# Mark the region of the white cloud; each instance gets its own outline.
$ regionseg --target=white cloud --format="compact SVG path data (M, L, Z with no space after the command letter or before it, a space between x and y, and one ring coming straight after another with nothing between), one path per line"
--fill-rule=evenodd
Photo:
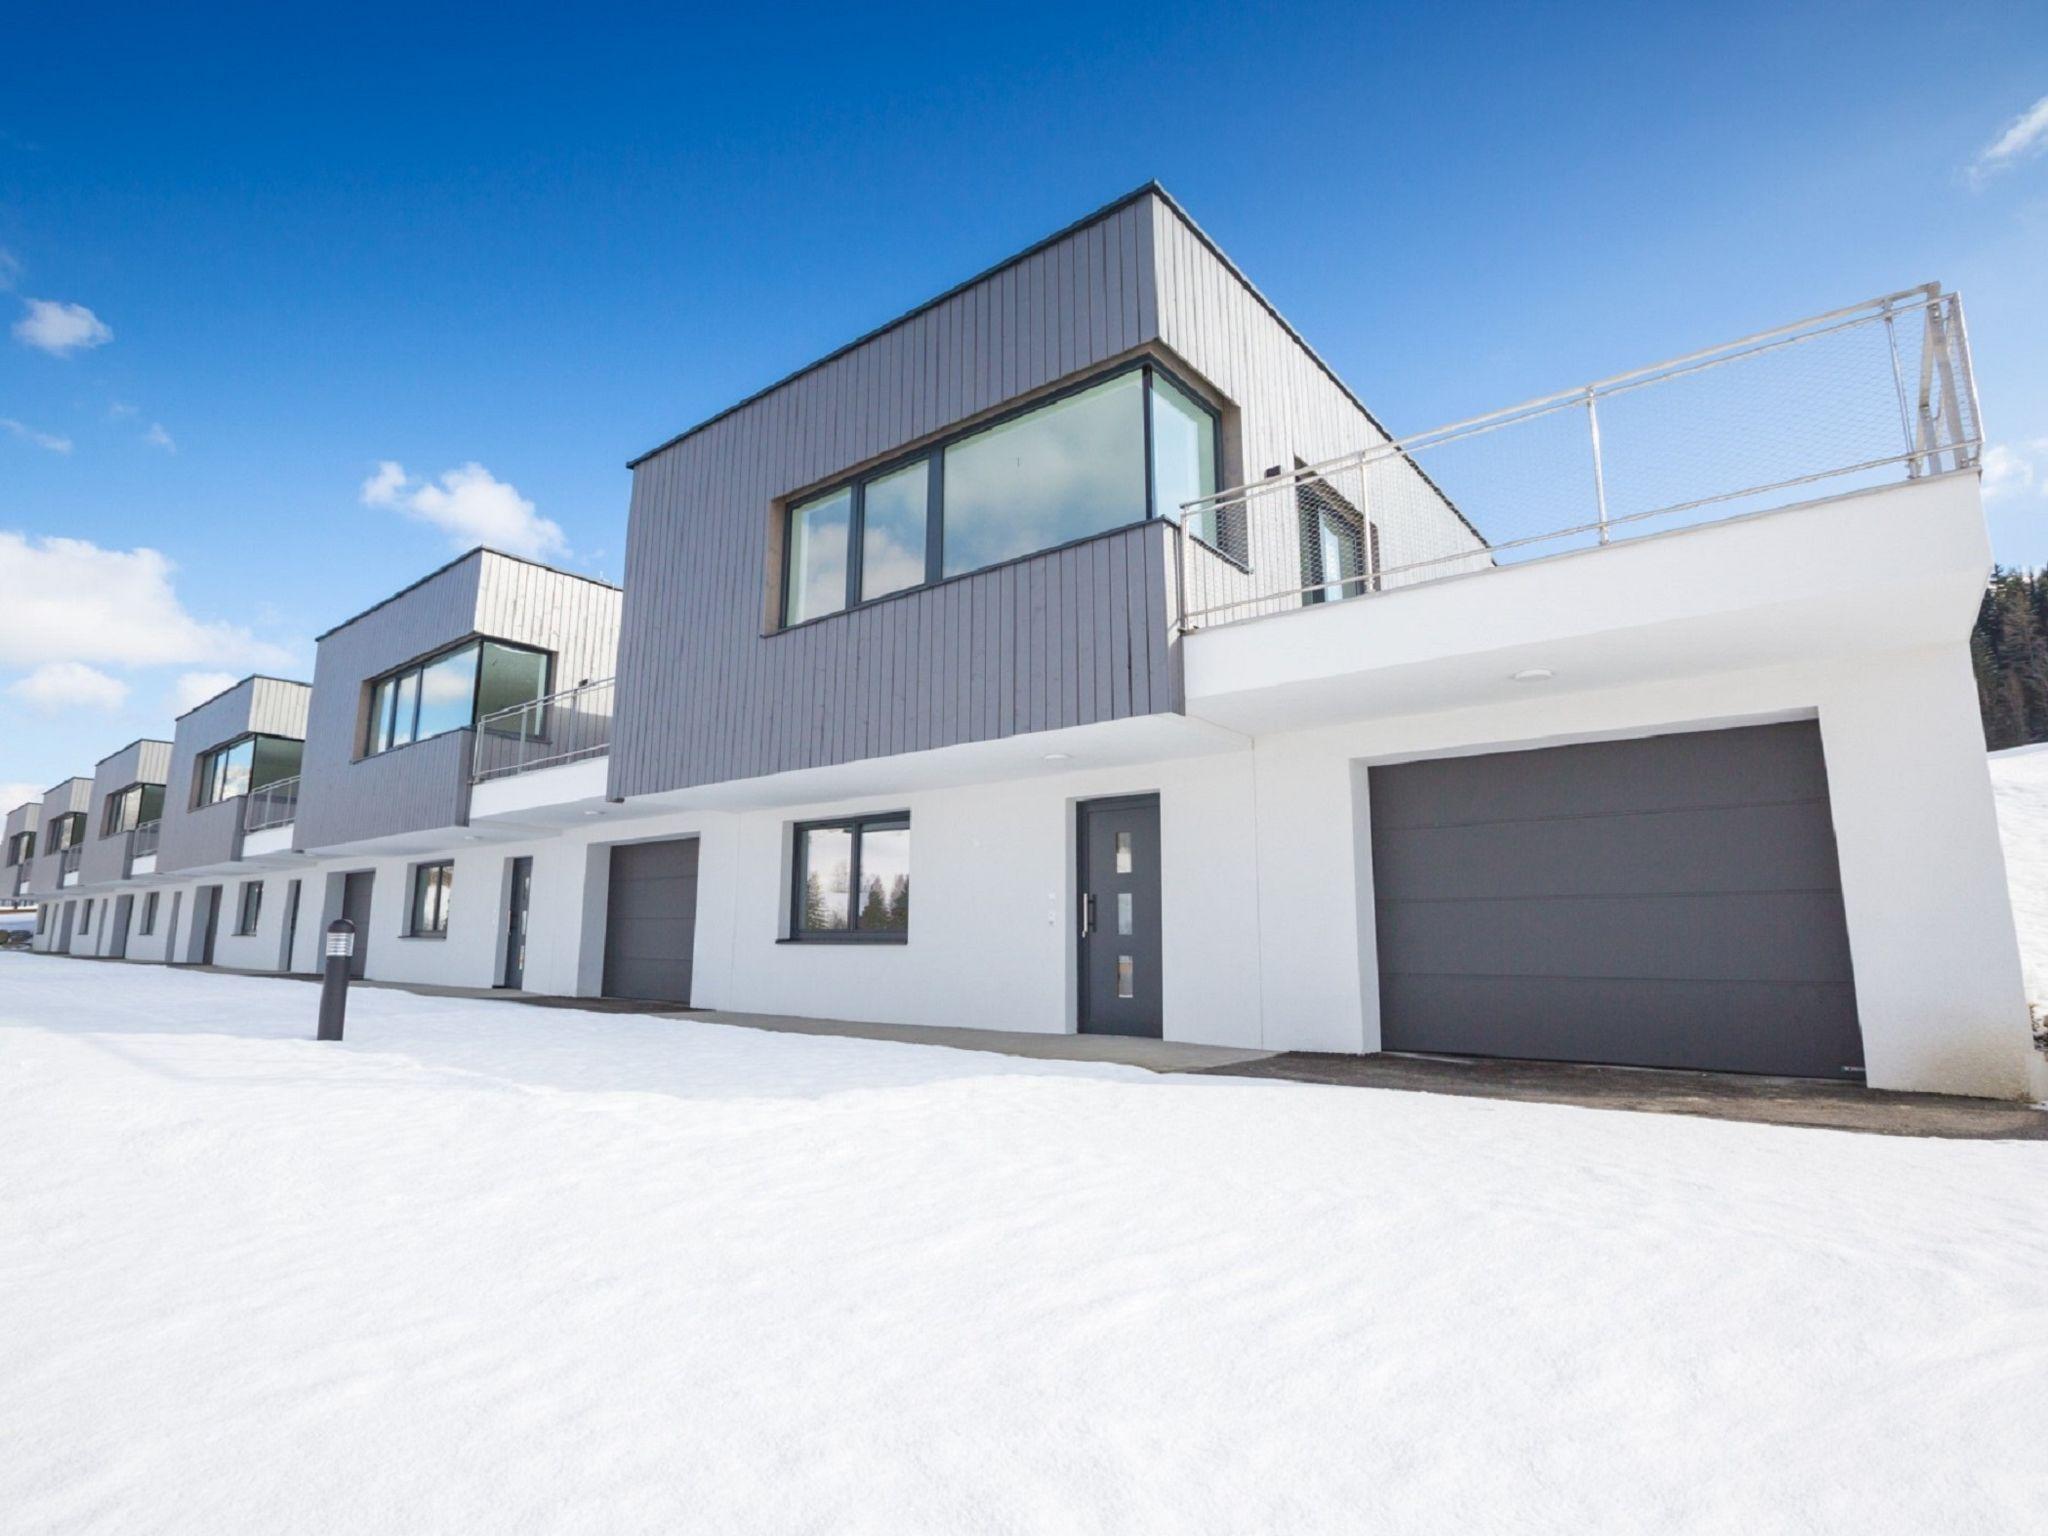
M0 532L0 592L7 593L7 618L0 626L0 666L36 666L46 662L87 661L140 666L195 664L289 667L291 653L259 640L244 627L196 619L178 598L170 578L175 567L163 554L153 549L111 550L83 540L54 537L32 540L19 533Z
M106 709L117 709L126 699L129 689L127 684L94 668L74 660L46 663L8 686L7 693L42 712L53 714L80 707Z
M88 308L79 304L37 299L25 299L25 315L13 327L14 335L25 343L61 357L77 350L99 346L113 340L113 331Z
M2048 438L2038 438L2017 445L1993 444L1984 449L1981 464L1981 490L1986 501L2005 499L2023 494L2038 484L2048 494Z
M569 549L561 526L537 514L535 504L521 496L513 485L498 480L482 465L472 461L441 474L438 484L411 480L400 463L380 460L375 472L360 486L360 498L364 505L397 510L442 529L455 547L466 549L479 543L512 554L535 558L565 555Z
M72 452L74 445L71 439L60 435L45 433L12 418L0 418L0 427L18 438L55 453L68 454Z
M142 441L149 445L161 448L172 453L176 453L176 444L172 437L160 423L152 423L147 432L143 434Z
M1967 170L1967 176L1973 185L1981 185L1991 176L2024 159L2048 150L2048 96L2044 96L2012 121L1994 141L1980 152Z
M182 714L240 682L239 676L231 672L208 672L185 672L176 679L173 698L175 713Z

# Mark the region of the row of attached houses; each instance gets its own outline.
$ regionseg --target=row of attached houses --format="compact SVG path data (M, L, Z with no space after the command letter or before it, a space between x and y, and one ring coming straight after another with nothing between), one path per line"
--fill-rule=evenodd
M624 588L478 549L320 636L311 683L252 676L7 816L7 879L36 909L36 950L103 959L312 974L330 922L355 923L357 973L378 980L661 1001L729 1011L1029 1031L1101 1031L1267 1049L1499 1056L1795 1075L2010 1098L2048 1091L2031 1033L1966 650L1990 555L1979 499L1977 413L1959 304L1931 285L1399 443L1162 189L1149 185L636 459Z

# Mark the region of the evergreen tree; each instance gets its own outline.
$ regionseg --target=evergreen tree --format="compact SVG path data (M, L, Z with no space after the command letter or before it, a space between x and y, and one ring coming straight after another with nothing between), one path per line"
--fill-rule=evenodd
M860 912L858 926L864 931L886 931L893 927L890 917L890 909L881 878L870 879Z
M1991 750L2048 740L2048 571L2037 573L1996 568L1983 597L1971 642L1971 655L1986 743Z
M909 911L909 878L907 874L900 874L895 878L889 900L889 919L888 926L891 931L907 930Z

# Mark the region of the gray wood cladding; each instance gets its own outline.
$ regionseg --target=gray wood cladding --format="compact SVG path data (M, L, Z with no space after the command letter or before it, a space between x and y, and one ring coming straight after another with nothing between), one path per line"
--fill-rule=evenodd
M173 748L172 742L140 739L100 762L94 776L85 842L80 862L80 883L84 886L127 878L132 831L108 837L101 836L107 798L133 784L166 784Z
M258 675L246 678L178 717L166 781L165 807L156 868L161 873L213 866L240 857L242 799L197 808L196 775L198 759L207 752L252 731L303 740L311 691L308 684Z
M1223 410L1227 474L1325 457L1385 440L1366 412L1168 198L1150 188L647 455L634 468L611 794L626 796L1183 708L1174 622L1174 529L1157 523L958 579L779 634L772 633L780 509L795 496L1137 352L1157 353Z
M14 807L7 812L5 823L4 840L8 845L16 835L22 832L37 830L40 824L41 800L30 800Z
M56 817L73 812L89 812L93 786L92 778L73 777L45 791L41 799L41 824L47 829ZM38 852L33 864L31 889L40 894L55 894L60 888L61 854L53 848L46 830L38 838Z
M553 688L612 676L617 652L620 594L617 588L487 550L472 552L320 638L305 731L305 750L293 846L305 851L460 824L467 820L470 731L456 732L359 760L369 680L476 634L540 648L554 654Z

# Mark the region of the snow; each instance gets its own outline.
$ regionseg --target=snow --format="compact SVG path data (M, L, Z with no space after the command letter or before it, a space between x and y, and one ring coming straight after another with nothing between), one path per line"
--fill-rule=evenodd
M2048 1143L1948 1143L1411 1094L1190 1076L359 989L344 1045L313 1042L315 988L303 983L0 955L0 1529L12 1532L1086 1532L1856 1529L1921 1533L2034 1529L2048 1492Z
M2038 1011L2048 1011L2048 745L2033 745L1989 754L1989 759L2013 908L2027 977L2028 997Z

